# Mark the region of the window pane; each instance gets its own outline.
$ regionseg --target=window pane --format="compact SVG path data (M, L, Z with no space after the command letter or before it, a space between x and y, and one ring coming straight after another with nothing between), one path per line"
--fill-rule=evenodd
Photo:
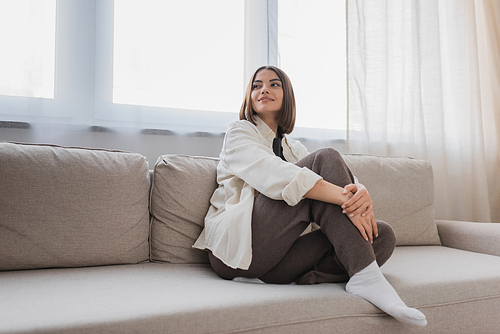
M339 130L346 130L347 99L346 94L346 46L345 1L317 0L283 0L278 2L278 46L280 67L289 75L294 86L297 105L297 127L320 128Z
M149 0L145 1L122 0L115 1L113 103L167 107L172 108L234 112L239 111L243 93L244 11L244 0L224 0L208 1L204 0L160 1Z
M0 55L0 94L4 95L49 98L54 98L55 38L56 14L56 0L17 0L13 1L0 1L0 44L2 48Z

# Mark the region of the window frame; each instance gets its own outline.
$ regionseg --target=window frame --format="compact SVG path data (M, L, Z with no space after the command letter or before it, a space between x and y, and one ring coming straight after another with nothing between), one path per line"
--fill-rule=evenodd
M49 123L72 124L116 128L169 130L178 133L200 132L223 133L229 124L238 118L237 110L233 113L118 104L113 103L113 22L114 0L56 0L56 25L55 76L54 99L11 96L0 96L0 119L4 121L15 121L33 123ZM248 79L257 67L268 64L279 66L278 41L278 0L244 0L245 29L244 54L244 82L241 89L243 94ZM333 139L346 139L345 131L296 128L293 136L302 137Z

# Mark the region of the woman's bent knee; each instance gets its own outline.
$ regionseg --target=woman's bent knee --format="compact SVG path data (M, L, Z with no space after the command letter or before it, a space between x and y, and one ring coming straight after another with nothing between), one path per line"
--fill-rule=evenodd
M341 187L354 182L354 178L342 156L338 151L332 148L322 148L310 154L312 159L310 160L308 168L320 175L327 181Z
M379 236L382 236L384 240L387 247L391 248L395 248L396 244L396 237L393 228L389 224L384 221L377 220L377 224Z
M383 221L377 220L378 236L373 244L376 257L378 265L381 266L389 259L393 252L395 248L396 244L396 237L394 231L391 226L387 223Z
M313 152L316 156L317 157L321 157L321 158L337 160L339 159L343 161L343 159L341 155L336 149L329 147L325 148L321 148Z

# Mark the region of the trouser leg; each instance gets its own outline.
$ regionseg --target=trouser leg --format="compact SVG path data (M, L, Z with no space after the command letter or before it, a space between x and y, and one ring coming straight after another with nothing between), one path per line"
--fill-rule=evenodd
M278 264L259 278L265 282L272 283L280 283L285 284L293 282L307 273L318 264L324 261L322 260L334 257L334 250L332 245L328 239L319 229L298 238ZM346 272L341 269L338 269L340 276L335 279L328 274L330 281L345 281ZM325 266L330 272L335 270L339 266ZM311 281L306 284L313 284Z
M283 268L285 273L291 267L287 264L294 262L297 257L293 254L303 255L297 260L297 272L302 271L303 275L334 253L334 262L341 264L350 277L374 261L376 257L373 245L364 240L357 229L337 205L307 199L303 200L293 207L288 206L284 201L276 201L259 194L255 199L252 217L252 262L248 270L233 269L226 266L219 260L210 254L210 260L213 268L220 276L229 279L236 277L260 277L267 282L283 283L290 278L288 274L283 274L287 279L279 278L278 269ZM322 176L325 180L342 187L353 182L353 177L345 163L338 152L332 149L322 149L311 154L298 162L297 166L306 167ZM318 233L306 238L299 236L312 220L320 225L322 232L330 243L322 242L320 247L313 242L308 241L318 237ZM379 244L390 250L383 253L392 253L394 236L391 229L389 233L379 233L379 238L374 242L375 248ZM315 262L312 266L309 262ZM303 260L304 257L310 260Z
M393 231L388 224L380 222L378 224L381 228L379 235L376 239L373 244L363 239L359 231L345 214L343 214L340 206L318 201L310 201L310 207L314 221L321 226L322 231L333 245L335 252L335 259L343 265L350 277L361 270L380 257L380 262L384 262L389 258L393 251L395 246L395 236ZM354 182L352 174L339 153L332 149L323 149L309 155L297 163L298 166L309 168L323 177L323 179L339 186L343 187L347 184Z
M312 269L295 280L299 284L310 284L325 283L344 282L348 280L349 276L334 251L311 268ZM379 267L383 265L392 255L396 241L394 233L391 226L385 222L377 220L377 224L380 237L374 239L372 246L373 247L377 263ZM274 268L270 271L273 271L277 268Z

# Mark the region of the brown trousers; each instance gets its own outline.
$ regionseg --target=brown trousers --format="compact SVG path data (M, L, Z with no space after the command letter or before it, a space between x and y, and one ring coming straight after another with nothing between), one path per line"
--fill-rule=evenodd
M280 200L273 200L259 193L255 199L252 216L252 261L248 270L234 269L227 266L209 252L209 258L213 269L221 278L230 279L237 277L258 278L267 283L287 284L295 281L299 284L309 284L346 281L352 276L376 260L379 266L386 262L392 254L396 242L393 230L386 222L378 221L379 238L374 238L373 244L364 240L359 231L342 211L340 206L319 201L304 199L293 207ZM335 150L329 148L315 151L296 163L299 167L306 167L320 175L327 181L342 187L353 182L352 174L339 153ZM316 222L322 229L300 236L311 222Z

